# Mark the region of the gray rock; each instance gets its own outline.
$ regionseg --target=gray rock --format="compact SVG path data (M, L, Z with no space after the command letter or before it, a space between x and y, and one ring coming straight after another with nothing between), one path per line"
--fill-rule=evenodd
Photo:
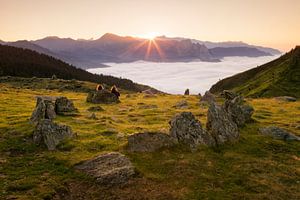
M66 139L71 138L73 137L73 133L71 128L68 126L64 125L60 125L56 123L55 123L48 119L40 120L33 135L33 139L34 143L38 144L42 144L43 143L47 146L48 150L55 150L56 146L62 141Z
M72 101L70 100L66 97L57 97L56 101L55 102L55 110L58 115L64 115L73 114L79 111L75 108L75 107Z
M212 136L204 129L202 127L201 123L197 120L195 119L194 115L190 112L182 112L182 113L175 115L171 121L169 122L170 126L170 135L175 138L178 142L183 143L188 145L192 148L190 149L195 149L197 145L202 144L206 145L211 146L215 145L215 142Z
M97 120L99 118L97 118L95 113L90 114L87 118L90 119Z
M294 102L298 100L297 99L293 97L289 96L282 96L278 97L275 97L275 99L282 101L290 102Z
M91 106L93 107L89 107L87 110L91 112L101 111L105 111L104 110L102 107L98 106Z
M37 123L41 120L45 119L49 119L51 120L55 118L56 116L55 108L55 104L53 102L53 98L45 96L41 96L37 97L36 107L35 108L30 119L32 123Z
M254 111L253 107L247 104L245 104L243 98L240 96L233 97L233 99L231 99L232 95L231 97L226 99L224 104L223 107L225 110L236 124L237 124L238 127L240 127L244 126L245 123L251 121L251 117L254 112Z
M95 178L98 183L103 184L107 186L124 184L125 183L136 174L133 166L129 159L124 155L117 152L110 152L112 153L107 153L96 157L90 160L88 160L74 167L79 170L80 170L94 178Z
M114 94L106 90L102 90L98 91L93 91L89 93L88 94L86 101L90 103L100 104L101 103L105 104L118 103L120 102L117 96Z
M215 102L215 96L211 93L208 91L207 90L200 100L200 102L206 102L210 103Z
M267 127L259 128L259 132L263 135L271 136L275 139L278 139L288 141L297 140L295 141L300 141L300 137L293 134L283 129L279 128L275 126L269 126Z
M184 93L184 95L189 95L190 93L189 89L186 89Z
M189 106L186 100L183 100L179 102L174 105L173 107L179 109L185 109L189 107Z
M236 124L232 119L230 116L223 107L219 106L215 103L211 103L209 108L208 110L206 127L208 132L214 137L217 143L218 144L222 144L226 142L233 142L237 140L238 140L239 136L238 128Z
M133 152L153 152L161 148L166 147L170 147L176 144L176 140L169 135L162 133L150 132L146 132L144 133L140 133L134 134L128 137L128 151Z

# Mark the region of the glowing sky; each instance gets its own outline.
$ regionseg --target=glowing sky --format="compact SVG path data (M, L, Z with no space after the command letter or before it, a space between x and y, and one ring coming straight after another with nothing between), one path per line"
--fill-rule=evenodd
M262 45L278 48L282 50L288 50L298 44L300 44L300 0L0 0L0 40L11 41L23 39L38 39L47 36L53 36L90 39L88 38L98 38L105 33L109 32L121 35L144 36L153 36L153 34L172 36L177 36L193 38L201 40L218 41L242 41L253 44Z

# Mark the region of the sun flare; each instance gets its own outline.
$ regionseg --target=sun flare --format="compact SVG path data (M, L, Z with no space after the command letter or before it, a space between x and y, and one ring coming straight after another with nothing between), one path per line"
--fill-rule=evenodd
M147 33L141 37L151 40L153 40L157 37L158 37L159 34L156 32L149 32L151 33Z

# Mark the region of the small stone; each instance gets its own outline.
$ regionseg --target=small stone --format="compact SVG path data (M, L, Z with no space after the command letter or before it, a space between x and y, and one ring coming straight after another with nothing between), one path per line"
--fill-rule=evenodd
M275 126L269 126L267 127L259 128L259 132L264 135L271 136L275 139L278 139L287 141L291 141L295 140L296 141L300 141L300 137L293 134L285 130Z
M105 111L104 110L101 106L91 106L93 107L89 107L87 110L91 112L101 111Z
M183 100L179 102L174 105L173 107L179 109L187 109L189 106L186 100Z
M128 158L124 155L120 153L116 152L111 152L96 157L92 159L86 161L74 167L79 170L80 170L94 178L95 178L98 183L108 186L124 184L131 178L135 175L135 170L132 164Z
M189 95L190 93L189 89L186 89L184 93L184 95Z
M89 119L96 120L99 118L97 118L95 113L90 114L87 118Z
M169 135L163 133L151 132L146 132L144 133L140 133L134 134L128 137L128 151L133 152L153 152L164 147L170 147L175 145L176 144L176 140Z
M294 97L288 96L281 96L279 97L275 97L276 100L284 101L289 102L294 102L298 100Z

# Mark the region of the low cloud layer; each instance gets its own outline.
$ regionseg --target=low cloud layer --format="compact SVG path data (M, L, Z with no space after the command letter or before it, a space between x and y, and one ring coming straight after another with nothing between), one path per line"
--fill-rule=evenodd
M260 65L270 61L278 57L279 56L269 56L265 57L252 58L246 57L228 57L223 59L222 62L217 63L203 62L193 62L185 63L181 62L177 63L157 63L140 61L132 63L104 63L112 67L89 69L88 71L93 73L111 75L118 77L127 78L139 83L145 84L153 87L165 92L173 94L183 94L185 89L189 88L191 93L196 94L200 93L202 94L212 86L216 82L221 79Z

